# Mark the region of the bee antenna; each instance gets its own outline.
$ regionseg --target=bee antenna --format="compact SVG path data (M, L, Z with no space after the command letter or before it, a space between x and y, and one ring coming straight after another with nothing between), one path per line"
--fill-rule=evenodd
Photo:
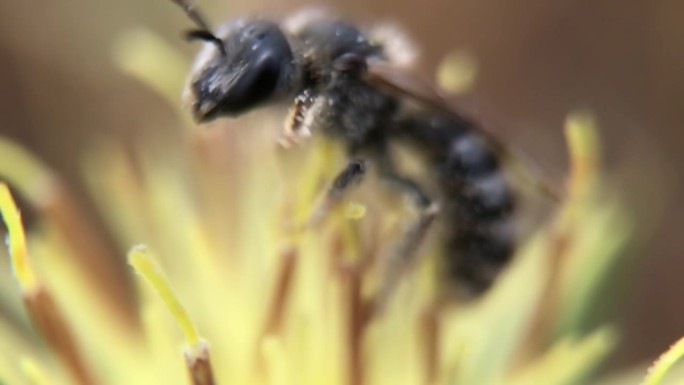
M186 38L189 40L201 40L215 44L223 56L226 56L226 53L223 41L211 32L212 29L206 19L195 5L190 3L189 0L171 0L177 5L182 8L186 15L200 28L186 33Z
M190 30L185 33L185 38L190 41L194 40L198 40L207 42L212 43L218 48L222 56L227 56L227 55L223 41L212 33L206 30L200 29L196 29L194 30Z

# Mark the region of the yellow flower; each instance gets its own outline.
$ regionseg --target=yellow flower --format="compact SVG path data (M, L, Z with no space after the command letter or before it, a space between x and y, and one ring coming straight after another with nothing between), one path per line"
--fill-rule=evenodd
M42 222L25 243L23 228L8 189L0 186L0 208L8 228L11 265L21 290L19 294L1 278L0 298L8 316L0 321L0 384L328 384L332 385L415 384L584 384L616 342L616 333L609 325L586 331L585 316L593 311L590 304L611 266L617 261L630 229L627 217L598 174L598 143L591 120L583 114L569 118L568 129L572 166L566 196L546 225L524 245L492 291L472 304L436 305L435 259L431 252L406 274L384 311L368 315L366 305L378 284L378 257L396 235L402 212L378 204L362 191L316 228L301 227L340 157L332 145L318 139L296 152L279 151L267 133L273 122L246 119L234 122L235 129L175 132L163 127L129 146L107 141L86 154L83 172L102 214L120 246L131 249L127 259L141 279L137 279L137 320L132 322L122 315L123 307L107 295L112 289L85 265L83 254L104 252L96 241L87 248L77 246L95 236L82 221L59 220L71 209L71 218L79 218L65 188L50 170L16 144L0 139L0 171L42 214ZM137 32L123 39L116 51L117 63L174 102L186 63L152 34ZM42 345L27 330L28 321L20 315L19 296L23 299L27 315L48 344Z

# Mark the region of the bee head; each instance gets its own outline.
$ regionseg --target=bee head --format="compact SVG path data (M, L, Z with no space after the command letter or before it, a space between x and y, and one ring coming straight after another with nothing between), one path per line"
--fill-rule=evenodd
M206 122L222 116L236 116L268 103L287 93L287 87L294 73L294 58L287 39L281 30L275 23L260 19L239 19L225 24L214 34L206 30L190 31L187 36L191 39L203 40L207 43L197 58L185 91L185 98L190 104L195 121Z

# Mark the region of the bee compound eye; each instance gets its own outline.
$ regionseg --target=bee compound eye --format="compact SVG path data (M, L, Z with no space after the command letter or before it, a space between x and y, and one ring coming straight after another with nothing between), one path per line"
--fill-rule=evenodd
M272 55L268 55L261 58L253 70L256 74L250 87L253 99L263 100L272 94L276 89L279 78L280 77L281 67L279 60Z

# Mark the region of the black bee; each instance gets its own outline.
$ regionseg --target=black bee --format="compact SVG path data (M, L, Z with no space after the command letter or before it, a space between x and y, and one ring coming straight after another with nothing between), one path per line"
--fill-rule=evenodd
M517 245L513 222L516 205L516 195L502 172L502 160L509 155L506 149L473 120L444 103L438 93L409 72L397 34L367 32L338 18L315 12L304 13L279 23L263 18L243 18L230 21L213 31L194 7L182 0L175 0L200 28L187 33L189 38L207 42L195 61L185 92L196 122L207 122L220 117L233 117L258 108L279 103L291 104L292 108L285 130L285 143L296 142L314 130L341 140L346 147L350 162L339 174L329 189L326 202L338 201L365 173L369 166L374 168L380 177L410 197L421 214L408 229L388 265L387 282L379 295L388 295L401 269L416 254L418 246L435 216L441 217L449 230L444 245L442 270L448 281L457 284L460 293L477 295L490 287L499 271L509 262ZM426 159L426 170L434 170L439 193L436 198L430 197L418 183L400 174L395 167L390 146L400 140L416 148Z

